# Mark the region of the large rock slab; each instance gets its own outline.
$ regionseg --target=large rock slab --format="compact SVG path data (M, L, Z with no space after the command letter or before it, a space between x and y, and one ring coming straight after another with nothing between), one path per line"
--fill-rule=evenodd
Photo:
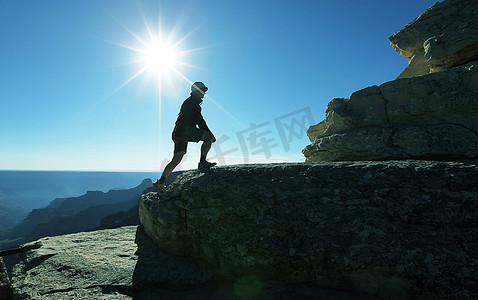
M134 254L137 248L135 242L136 226L115 229L74 234L55 237L47 237L31 243L25 244L12 273L12 282L16 299L66 299L70 298L83 299L131 299L133 274L137 261L137 256Z
M478 59L478 1L474 0L446 0L437 3L407 25L407 26L396 33L389 38L391 45L400 55L405 57L409 60L409 64L398 78L412 77L439 71L464 64Z
M390 161L386 162L343 162L233 166L191 171L182 174L164 194L150 193L142 195L139 208L140 219L147 233L162 250L171 254L195 257L209 265L216 276L233 280L248 277L263 283L275 282L276 286L307 286L351 292L356 298L365 295L387 299L433 299L456 298L468 299L478 297L478 260L476 254L478 247L478 167L473 162Z
M468 159L478 157L478 62L440 72L413 78L405 78L370 87L353 93L349 99L333 99L327 107L325 120L309 128L308 135L312 143L302 151L308 162L328 160L373 160L417 158L422 159L438 158L443 159Z

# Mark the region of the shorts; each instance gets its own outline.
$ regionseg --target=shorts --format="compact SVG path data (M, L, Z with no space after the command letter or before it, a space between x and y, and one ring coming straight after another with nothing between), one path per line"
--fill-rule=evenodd
M187 142L199 142L202 138L205 131L201 129L194 127L184 127L179 129L175 128L172 134L172 139L174 143L174 153L182 152L187 153Z

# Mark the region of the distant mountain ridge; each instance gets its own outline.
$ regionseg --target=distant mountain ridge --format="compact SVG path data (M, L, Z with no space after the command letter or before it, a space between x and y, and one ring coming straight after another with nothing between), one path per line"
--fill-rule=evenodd
M101 219L106 216L121 211L125 211L136 205L142 192L152 186L152 182L149 178L143 180L140 185L130 189L120 190L111 190L106 193L99 191L89 191L85 194L78 197L62 198L55 199L51 204L44 208L32 210L30 214L19 224L4 235L11 240L16 240L16 243L22 243L43 237L92 230L98 226Z
M111 229L118 228L124 226L140 225L139 214L138 210L139 206L137 199L130 208L126 210L121 210L116 212L101 219L98 226L95 228L96 230ZM177 177L183 173L183 171L176 171L171 174L167 179L165 183L167 186L175 181ZM156 193L156 190L152 187L142 192L144 194L152 191Z
M6 230L14 226L18 219L24 218L27 214L27 211L23 210L19 208L15 208L6 206L0 204L0 239L1 239Z
M72 216L61 217L53 220L51 222L38 224L33 230L30 235L33 239L49 236L53 236L79 232L93 230L97 228L104 217L114 214L120 211L125 211L136 205L137 207L138 200L138 196L134 196L128 201L124 202L92 206L85 209Z
M24 209L28 212L34 209L47 206L54 198L60 198L76 197L83 194L87 191L91 191L100 190L106 192L113 189L130 188L136 185L146 178L158 178L159 172L109 172L87 171L4 171L0 170L0 205L8 207L19 207Z

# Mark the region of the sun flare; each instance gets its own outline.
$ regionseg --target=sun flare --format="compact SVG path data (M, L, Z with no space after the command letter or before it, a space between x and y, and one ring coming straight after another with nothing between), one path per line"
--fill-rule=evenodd
M180 28L173 27L167 35L163 30L163 27L159 22L157 27L152 25L143 17L143 21L144 27L133 31L115 19L118 24L132 37L127 42L107 41L120 47L131 51L130 61L124 64L133 66L133 73L111 93L108 97L114 94L130 83L142 77L145 81L152 82L157 89L160 103L165 88L172 90L176 90L176 84L183 80L192 83L183 72L185 68L198 68L187 62L188 58L200 49L184 49L186 39L193 33L191 32L184 35L178 35Z

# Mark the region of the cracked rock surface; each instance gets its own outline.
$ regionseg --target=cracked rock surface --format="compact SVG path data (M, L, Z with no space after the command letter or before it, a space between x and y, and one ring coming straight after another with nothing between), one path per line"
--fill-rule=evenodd
M184 172L163 194L151 192L143 195L140 200L139 213L147 235L164 251L171 254L194 257L208 264L216 276L233 280L253 275L264 284L277 283L281 286L304 286L352 293L351 300L366 296L384 299L470 299L478 297L478 262L476 254L478 247L478 168L476 162L400 161L335 162L230 166Z

